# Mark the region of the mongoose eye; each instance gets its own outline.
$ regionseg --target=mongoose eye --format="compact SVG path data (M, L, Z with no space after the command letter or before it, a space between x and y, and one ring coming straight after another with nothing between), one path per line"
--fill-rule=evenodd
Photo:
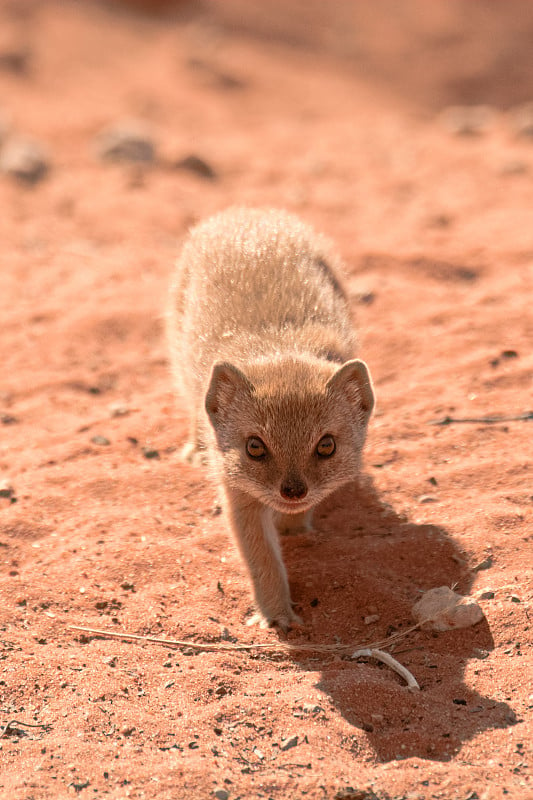
M261 439L257 437L249 437L246 443L246 451L249 457L253 459L260 460L265 457L267 453L267 449L265 445Z
M335 453L336 447L335 441L332 435L326 435L321 438L316 448L316 454L320 457L325 458L329 458Z

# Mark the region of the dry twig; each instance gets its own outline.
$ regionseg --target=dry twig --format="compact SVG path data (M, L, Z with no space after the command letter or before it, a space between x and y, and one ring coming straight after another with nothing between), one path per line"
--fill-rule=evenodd
M153 643L168 646L191 648L203 652L218 652L222 651L241 652L249 652L255 650L261 650L272 653L310 652L335 655L353 651L354 645L299 643L288 642L236 644L219 642L203 643L185 640L178 640L109 631L80 626L69 626L70 629L98 636L123 640L130 640L145 643ZM394 634L386 639L372 643L371 647L359 649L352 653L352 658L365 657L371 657L381 661L402 676L406 681L409 688L420 688L413 675L395 659L387 653L378 648L390 646L398 639L419 628L424 623L419 623L404 631Z
M519 415L501 416L492 416L465 418L455 418L450 416L446 416L433 420L431 420L426 424L444 426L452 424L470 423L471 424L495 424L513 421L524 421L533 420L533 410Z
M0 729L0 738L3 738L8 732L11 726L16 725L33 728L50 728L49 724L45 723L28 723L13 719L8 721L2 729Z

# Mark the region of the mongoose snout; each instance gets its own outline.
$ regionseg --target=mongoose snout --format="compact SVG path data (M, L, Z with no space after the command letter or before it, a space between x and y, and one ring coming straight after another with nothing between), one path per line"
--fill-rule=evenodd
M291 477L282 482L280 489L280 493L283 498L289 500L301 500L307 495L308 489L305 483L301 479Z

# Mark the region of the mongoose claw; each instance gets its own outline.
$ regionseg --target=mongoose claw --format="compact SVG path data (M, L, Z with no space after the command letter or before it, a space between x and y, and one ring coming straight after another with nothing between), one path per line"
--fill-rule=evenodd
M291 610L290 615L283 615L277 618L272 621L271 626L275 626L279 627L282 632L286 634L288 631L296 626L303 626L304 624L302 619L296 614Z
M204 466L207 462L207 454L205 451L198 449L195 443L189 440L183 447L180 452L179 457L182 462L189 464L195 467L199 467Z
M303 626L304 624L302 619L290 609L290 610L268 618L259 612L254 613L246 622L247 626L259 625L260 628L265 629L273 627L278 627L284 633L286 633L295 626Z

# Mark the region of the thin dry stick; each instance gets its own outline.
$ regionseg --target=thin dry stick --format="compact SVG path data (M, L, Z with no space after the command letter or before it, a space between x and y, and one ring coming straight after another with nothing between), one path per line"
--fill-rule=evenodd
M524 421L533 420L533 410L519 415L501 416L492 416L465 418L455 418L450 416L446 416L433 420L431 420L426 424L443 426L453 424L469 423L474 424L478 423L483 424L496 424L504 422L517 421Z
M338 654L348 652L354 648L354 644L321 644L288 642L266 643L252 643L240 644L217 642L196 642L192 640L176 640L159 637L145 636L123 632L111 631L73 625L69 625L69 629L109 638L138 641L142 643L151 643L177 647L185 647L207 652L229 651L236 652L248 652L253 650L260 649L270 652L308 652ZM426 621L422 621L406 630L392 635L386 639L373 642L366 646L376 648L390 646L397 640L420 628Z
M252 643L239 645L231 643L201 643L184 640L171 640L160 637L143 636L134 634L102 630L79 626L69 626L70 629L105 637L126 640L131 640L146 643L164 644L165 646L188 647L201 651L214 652L226 651L237 652L248 652L252 650L259 649L271 652L311 652L335 654L351 651L355 645L325 645L309 643ZM352 653L352 658L371 657L384 663L403 677L409 688L416 689L420 688L415 678L408 670L389 654L376 647L389 646L398 639L419 628L424 623L419 623L404 631L393 635L387 639L373 643L374 646L359 649Z
M50 726L45 723L41 724L37 723L28 723L13 719L8 721L4 727L0 731L0 738L3 738L7 733L11 726L16 725L27 727L36 728L47 728Z

